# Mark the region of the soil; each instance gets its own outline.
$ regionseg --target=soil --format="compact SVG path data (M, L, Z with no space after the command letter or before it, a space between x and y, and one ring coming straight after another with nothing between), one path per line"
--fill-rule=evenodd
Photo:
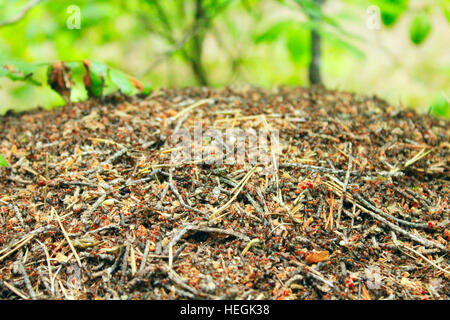
M103 99L71 104L52 111L41 110L2 117L0 121L0 151L11 166L0 169L0 298L5 299L450 299L448 250L450 238L448 201L449 189L449 122L391 105L377 98L317 88L278 88L271 90L247 87L220 89L196 88L157 90L147 97L110 96ZM211 163L206 160L173 162L171 157L178 149L169 138L185 129L192 133L195 121L201 121L203 128L227 129L237 128L279 133L279 170L266 172L264 163L246 161L242 163Z

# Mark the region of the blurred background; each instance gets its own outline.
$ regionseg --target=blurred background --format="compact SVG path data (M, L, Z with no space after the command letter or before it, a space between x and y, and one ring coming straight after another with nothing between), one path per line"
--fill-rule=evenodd
M412 107L421 112L450 118L450 0L199 0L119 0L99 1L0 0L0 65L6 65L12 61L36 63L60 60L75 61L86 59L105 63L150 84L152 88L206 85L216 87L232 84L247 84L269 88L277 85L307 86L311 83L322 83L329 88L380 96L393 104ZM64 100L46 85L38 86L0 76L0 115L10 109L19 111L41 106L48 108L64 104ZM81 85L72 94L72 100L81 100L87 97ZM46 77L46 69L34 71L37 77Z

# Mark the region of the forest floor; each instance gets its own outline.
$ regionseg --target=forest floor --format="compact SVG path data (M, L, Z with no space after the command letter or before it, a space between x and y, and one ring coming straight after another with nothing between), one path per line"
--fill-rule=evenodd
M114 96L82 103L74 103L53 111L36 111L2 117L0 123L0 151L11 166L0 169L0 299L450 299L449 241L449 122L392 106L379 99L323 89L281 88L271 90L243 87L219 89L196 88L157 90L146 98ZM260 133L278 132L278 139L271 135L269 140L273 148L268 158L279 159L279 170L267 171L264 162L245 161L232 164L209 161L220 154L218 145L209 144L205 136L202 144L188 145L195 150L206 151L206 158L177 162L173 156L181 149L170 138L176 133L192 133L195 121L201 121L203 130L239 128Z

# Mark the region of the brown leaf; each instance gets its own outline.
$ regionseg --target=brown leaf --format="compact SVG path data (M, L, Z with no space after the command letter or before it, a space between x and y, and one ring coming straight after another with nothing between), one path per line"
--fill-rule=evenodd
M72 84L71 77L71 70L61 61L57 61L53 63L53 64L48 75L48 82L52 89L59 93L63 97L66 102L69 102Z
M136 79L132 77L128 77L128 78L137 89L142 92L144 89L144 87L142 83Z
M8 64L9 65L4 65L4 68L10 71L10 72L14 72L15 70L13 66Z
M92 97L92 85L90 69L90 62L91 61L83 59L83 64L86 70L86 74L83 77L83 82L88 93L89 97Z
M307 263L311 264L320 262L328 260L330 255L328 251L318 251L314 252L311 252L307 254L305 258Z

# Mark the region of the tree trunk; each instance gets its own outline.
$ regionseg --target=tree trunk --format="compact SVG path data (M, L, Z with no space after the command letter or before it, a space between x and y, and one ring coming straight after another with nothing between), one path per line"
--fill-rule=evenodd
M311 32L311 60L309 66L309 80L311 85L317 85L322 84L321 73L321 37L317 29L313 29ZM318 6L321 6L326 0L314 0ZM315 17L311 17L318 25L320 22L319 18Z
M191 67L200 85L204 86L208 85L207 77L203 67L202 60L203 44L204 36L202 30L200 30L194 35L193 40L193 53L191 61ZM204 17L204 10L202 0L196 0L196 6L195 19L197 24L205 24Z
M309 80L311 85L322 84L321 75L320 61L321 57L321 38L317 31L318 30L312 30L311 35L311 60L309 66Z

